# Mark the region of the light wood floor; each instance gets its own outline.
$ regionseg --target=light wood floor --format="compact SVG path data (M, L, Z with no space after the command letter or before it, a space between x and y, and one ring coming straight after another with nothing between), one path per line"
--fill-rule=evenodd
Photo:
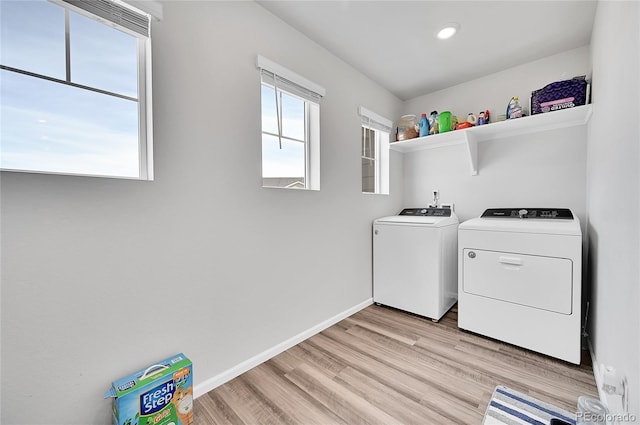
M372 305L197 399L194 407L195 425L216 424L386 424L480 424L487 404L496 385L504 385L570 411L575 411L578 395L597 396L591 364L585 352L582 366L577 366L457 329L457 311L456 306L438 323L389 308Z

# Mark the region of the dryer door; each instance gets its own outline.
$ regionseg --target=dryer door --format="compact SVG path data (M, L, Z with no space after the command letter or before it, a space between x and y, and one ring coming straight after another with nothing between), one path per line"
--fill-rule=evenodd
M572 270L573 262L569 259L473 249L465 248L463 252L463 291L467 293L521 305L568 315L572 313Z

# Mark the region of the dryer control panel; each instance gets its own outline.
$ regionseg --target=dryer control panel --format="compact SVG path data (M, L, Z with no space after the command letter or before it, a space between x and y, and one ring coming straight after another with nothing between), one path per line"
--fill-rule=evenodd
M445 217L451 217L451 209L447 208L406 208L401 211L399 215L403 216L422 216Z
M501 208L499 209L489 209L485 210L481 217L486 218L508 218L525 219L529 218L538 219L573 219L573 214L569 209L547 208Z

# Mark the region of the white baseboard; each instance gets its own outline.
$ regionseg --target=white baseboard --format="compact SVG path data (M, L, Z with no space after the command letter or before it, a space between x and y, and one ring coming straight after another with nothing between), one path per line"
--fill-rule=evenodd
M194 399L229 381L247 371L320 332L329 327L363 309L373 303L373 299L371 298L348 309L276 345L237 365L194 386Z

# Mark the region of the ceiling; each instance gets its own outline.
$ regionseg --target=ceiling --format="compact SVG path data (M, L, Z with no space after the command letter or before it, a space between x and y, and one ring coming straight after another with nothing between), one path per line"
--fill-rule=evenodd
M261 0L259 4L403 100L432 92L554 54L589 44L597 2L586 0L563 1L559 0L445 1L285 1ZM445 23L459 23L460 28L455 36L448 40L438 40L434 35Z

